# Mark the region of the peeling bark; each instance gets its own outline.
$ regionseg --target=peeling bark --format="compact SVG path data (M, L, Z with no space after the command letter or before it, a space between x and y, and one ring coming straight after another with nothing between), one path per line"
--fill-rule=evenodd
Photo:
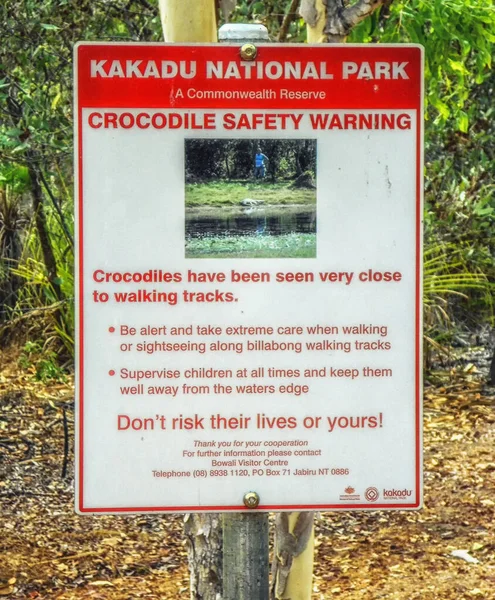
M345 42L347 37L353 28L383 5L388 7L393 0L358 0L351 4L343 0L303 0L301 7L301 13L308 26L308 42L339 43Z
M222 538L221 515L214 513L198 514L186 514L184 520L184 527L188 552L190 576L190 600L222 600Z
M231 14L235 8L236 4L236 0L219 0L219 6L220 8L225 22L228 22L229 18Z
M275 530L275 546L272 567L272 577L270 595L270 600L305 600L311 598L311 588L313 564L313 543L314 535L313 530L314 512L302 512L300 513L280 513L276 515Z
M300 13L307 25L311 27L315 27L319 19L319 15L316 4L316 0L301 0Z
M326 41L335 43L344 42L353 28L363 20L370 15L384 3L384 0L359 0L352 5L346 6L344 0L326 0L327 12L326 24L324 28L324 33L327 37Z
M314 512L281 514L276 515L276 534L270 593L270 600L309 600L311 594L314 542ZM222 544L221 515L205 513L185 515L185 530L188 546L191 583L191 600L222 600ZM308 26L308 43L344 42L353 27L383 5L387 6L394 0L358 0L348 6L346 0L301 0L300 13ZM171 42L212 42L217 40L216 33L215 0L159 0L160 11L165 40ZM231 5L229 0L223 0L220 5L227 13ZM294 12L298 2L293 0L289 12ZM282 38L286 35L282 30ZM291 23L287 20L286 27Z

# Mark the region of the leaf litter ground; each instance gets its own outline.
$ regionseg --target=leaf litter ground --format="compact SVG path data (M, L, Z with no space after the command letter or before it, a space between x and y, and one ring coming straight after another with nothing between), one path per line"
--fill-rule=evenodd
M76 516L73 509L73 388L71 382L50 384L37 383L32 374L18 368L16 361L0 353L0 505L1 509L0 546L0 596L15 600L131 600L135 599L168 600L189 599L187 556L182 534L182 516ZM493 388L486 387L472 365L436 375L434 384L425 388L425 508L417 512L357 512L323 513L317 518L314 599L460 600L473 598L495 600L495 424ZM69 426L70 452L66 479L61 478L64 454L64 408ZM452 556L455 550L464 550L464 559Z

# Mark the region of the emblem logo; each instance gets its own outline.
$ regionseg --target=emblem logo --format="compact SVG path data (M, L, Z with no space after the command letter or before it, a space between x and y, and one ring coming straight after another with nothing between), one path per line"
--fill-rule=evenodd
M379 496L379 492L377 488L375 487L368 487L365 491L365 498L370 502L375 502L378 500Z

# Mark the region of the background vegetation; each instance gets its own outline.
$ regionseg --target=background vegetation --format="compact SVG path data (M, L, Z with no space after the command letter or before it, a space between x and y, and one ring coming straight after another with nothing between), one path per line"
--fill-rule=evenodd
M0 29L3 33L0 60L0 328L3 341L23 328L30 339L48 352L71 356L74 323L73 300L72 47L77 40L159 41L162 36L156 0L81 0L75 3L64 0L12 0L0 4ZM495 35L495 13L491 0L412 0L388 3L353 30L349 42L414 42L426 46L426 201L425 218L428 267L425 284L428 337L443 341L454 324L476 327L492 322L491 284L494 274L494 249L495 203L494 192L495 152L493 111L494 77L491 65ZM288 15L290 3L286 0L238 1L230 20L245 21L257 20L266 24L274 39L302 43L305 33L304 21L296 14Z
M246 139L233 139L229 140L221 139L209 140L199 139L186 140L185 158L186 166L186 183L194 183L215 180L252 179L254 175L254 158L258 148L267 157L266 166L266 179L272 182L280 179L291 180L308 171L312 172L314 178L316 170L316 145L314 140Z

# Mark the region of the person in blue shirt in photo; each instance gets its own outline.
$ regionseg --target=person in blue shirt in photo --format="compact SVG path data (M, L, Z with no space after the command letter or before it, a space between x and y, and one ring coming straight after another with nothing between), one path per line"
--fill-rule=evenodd
M265 161L268 161L268 157L261 152L261 148L259 146L255 155L255 178L260 178L261 179L265 177L265 168L266 166Z

